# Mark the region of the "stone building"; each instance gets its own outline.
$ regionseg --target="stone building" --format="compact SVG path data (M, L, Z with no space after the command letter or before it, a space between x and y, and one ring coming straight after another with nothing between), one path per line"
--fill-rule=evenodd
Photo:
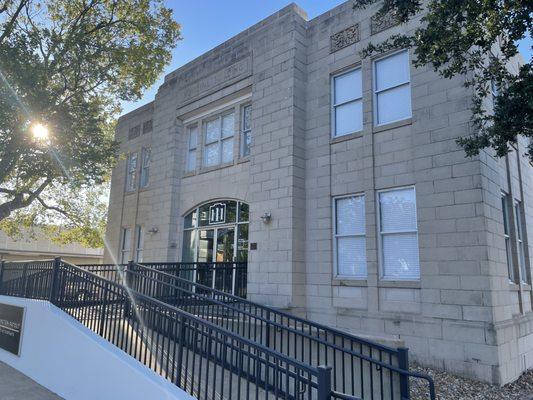
M107 260L182 261L248 261L248 297L360 335L404 340L417 362L501 385L514 379L533 364L533 322L528 227L533 226L533 175L521 140L507 158L497 159L490 150L468 159L454 139L469 133L471 93L464 87L462 78L442 79L430 67L414 68L412 51L400 51L362 59L359 52L371 41L375 44L394 34L416 29L417 20L401 26L374 17L379 5L355 11L349 1L311 20L293 3L166 76L153 101L121 117L115 134L126 156L113 171L107 239L111 246Z
M103 248L88 248L78 243L62 244L55 243L37 228L33 228L32 231L26 231L22 233L21 237L12 238L4 232L0 230L0 260L9 261L36 260L49 260L55 257L61 257L64 261L75 264L98 264L103 262Z

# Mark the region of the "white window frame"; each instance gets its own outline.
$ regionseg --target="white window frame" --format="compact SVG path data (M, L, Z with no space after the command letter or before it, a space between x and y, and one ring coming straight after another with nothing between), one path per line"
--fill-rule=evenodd
M147 147L142 149L141 154L141 163L139 179L139 188L146 188L149 184L149 173L151 158L151 149ZM147 159L146 157L147 154Z
M120 263L123 264L127 263L130 260L128 259L131 255L131 240L132 242L131 228L129 227L123 227L121 230L121 236L120 259ZM126 232L129 231L129 241L127 249L125 246L126 244Z
M137 176L138 156L138 152L130 152L127 158L126 167L126 175L125 192L134 192L137 188ZM131 164L132 157L135 157L135 165L133 170L130 168Z
M397 281L420 282L422 271L420 260L420 250L418 230L418 206L417 202L416 189L414 185L406 186L377 190L376 197L377 232L378 240L378 250L379 270L380 280L385 281ZM385 277L385 270L383 252L383 235L405 234L403 233L416 233L417 248L419 253L419 275L417 278L409 277L404 278L398 277ZM381 215L380 194L383 193L403 190L410 189L414 190L415 206L415 216L417 228L416 230L406 230L398 231L382 232L381 227Z
M411 78L410 68L411 66L411 61L410 54L408 49L403 49L378 57L372 61L372 77L373 81L372 85L373 97L373 112L374 126L378 127L391 124L397 122L407 120L412 117L412 101ZM378 94L407 85L409 86L409 115L396 120L388 121L383 123L379 123L378 116ZM408 63L409 77L407 81L378 91L377 88L377 64L378 62L401 53L406 52L407 53Z
M233 141L232 152L232 161L224 162L224 164L233 162L235 158L234 150L235 136L235 108L232 109L213 118L206 119L203 123L203 128L202 126L203 134L203 152L202 163L204 168L211 168L219 166L223 164L223 142L231 140ZM218 119L219 129L220 135L216 141L207 142L207 124ZM224 117L231 115L233 113L234 121L233 133L231 136L225 137L222 136L222 122ZM207 159L207 153L206 148L210 145L216 144L214 143L218 143L219 155L218 162L214 164L209 165L206 163Z
M513 260L512 247L511 235L510 231L509 208L508 204L509 196L508 194L502 191L501 194L502 209L503 223L503 231L504 241L506 256L508 275L509 282L514 283L515 279L514 264Z
M515 200L513 206L514 204L514 209L516 236L517 254L518 264L520 271L520 279L522 283L527 283L528 279L527 274L527 268L525 254L525 249L523 233L523 228L521 210L522 206L520 200Z
M366 259L367 274L365 277L361 277L350 275L343 275L339 274L338 263L338 238L351 237L357 238L362 236L365 240L365 247L366 245L366 198L364 193L357 193L353 194L332 197L332 221L333 227L332 231L333 243L333 256L334 274L334 278L345 280L367 281L368 277L368 264ZM365 233L347 234L337 234L337 200L340 200L348 198L353 198L355 197L362 197L364 202L365 212L365 218L364 223L365 229Z
M196 170L198 164L197 161L197 150L199 142L198 132L199 128L198 124L193 124L186 127L187 135L188 135L187 140L188 145L187 148L186 164L185 167L186 172L192 172ZM192 131L196 129L196 144L194 147L192 144ZM195 159L194 168L189 168L190 161L192 153L194 155Z
M144 227L141 225L136 225L135 234L136 238L135 259L136 262L141 263L144 249Z
M245 146L246 142L245 141L245 136L247 133L250 138L250 145L252 138L252 132L251 119L249 122L249 129L245 129L245 110L249 108L250 110L250 120L253 111L251 104L247 104L240 107L241 113L241 118L240 141L240 158L250 157L251 146L248 150L248 154L244 154Z
M333 138L342 137L356 133L362 132L363 127L364 123L364 112L362 109L361 118L361 130L357 130L350 132L338 135L336 133L336 111L337 107L353 103L359 102L363 103L363 90L362 85L363 81L362 76L362 66L357 66L357 67L332 75L330 79L330 85L331 91L330 95L331 99L331 107L330 111L331 119L331 137ZM361 96L350 99L341 103L335 103L336 85L335 80L340 77L357 71L360 71L361 75Z

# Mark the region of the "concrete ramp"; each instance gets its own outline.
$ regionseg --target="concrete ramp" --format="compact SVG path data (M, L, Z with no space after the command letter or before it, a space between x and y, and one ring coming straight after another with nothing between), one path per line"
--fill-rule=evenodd
M4 296L0 296L0 302L24 307L25 311L20 358L0 349L0 361L7 364L54 393L67 400L114 400L118 399L139 400L153 399L162 400L190 400L194 398L114 346L50 303L43 301ZM25 399L31 399L31 391Z

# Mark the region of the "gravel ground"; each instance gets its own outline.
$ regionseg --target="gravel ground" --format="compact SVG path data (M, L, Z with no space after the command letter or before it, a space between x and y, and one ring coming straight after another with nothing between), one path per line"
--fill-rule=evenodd
M503 399L516 400L529 400L533 399L533 369L524 374L516 381L501 387L491 385L459 377L451 374L438 371L413 365L412 369L419 372L428 374L433 377L435 383L438 400L499 400ZM427 385L424 385L422 380L411 380L411 395L413 400L429 400Z

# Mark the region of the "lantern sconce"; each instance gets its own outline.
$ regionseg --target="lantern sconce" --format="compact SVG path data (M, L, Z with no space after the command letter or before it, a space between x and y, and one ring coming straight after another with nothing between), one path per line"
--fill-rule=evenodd
M270 212L265 212L261 217L261 219L264 224L268 224L271 220L272 219L271 214Z

